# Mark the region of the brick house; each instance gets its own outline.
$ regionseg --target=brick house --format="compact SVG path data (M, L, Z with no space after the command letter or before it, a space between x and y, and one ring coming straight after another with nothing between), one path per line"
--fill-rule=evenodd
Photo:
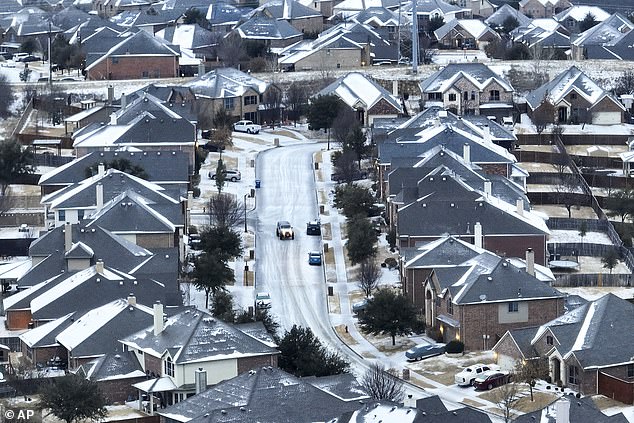
M403 109L399 100L380 85L364 74L357 72L351 72L341 77L314 95L314 97L331 95L335 95L356 112L358 118L362 125L367 126L371 125L374 117L396 117L403 113Z
M438 328L445 342L455 339L460 339L468 350L489 350L509 329L540 325L562 315L564 311L564 295L536 277L532 258L528 261L525 269L516 266L510 261L489 252L485 252L477 256L455 266L444 266L435 268L424 283L425 307L425 321L427 326Z
M542 18L549 18L572 6L572 4L567 0L521 0L519 3L519 11L525 15L535 19Z
M95 44L93 49L86 48L86 80L110 80L156 78L172 78L180 76L179 65L180 49L153 35L141 30L131 35L127 33L120 36L104 38L97 49ZM94 44L88 44L91 48Z
M561 316L539 326L517 333L511 330L504 335L494 347L498 362L508 368L522 358L547 358L549 365L549 375L553 384L561 380L562 385L586 395L601 394L628 404L634 404L634 342L629 335L634 319L634 304L610 293L597 300L580 306Z
M462 49L483 49L488 44L500 40L500 35L479 19L456 19L446 23L435 31L434 34L439 43L445 48Z
M279 20L283 20L287 22L292 26L303 34L318 34L322 32L324 27L324 16L313 8L306 6L295 0L273 0L263 4L248 15L250 16L259 14Z
M513 97L514 89L507 80L491 70L487 65L479 63L458 63L447 65L420 83L421 94L426 108L434 106L440 106L455 114L461 115L478 114L499 118L511 116L513 105Z
M131 398L135 398L137 394L137 390L131 385L147 380L147 376L143 370L135 355L130 352L113 352L84 364L78 369L77 374L97 384L106 398L108 404L112 404L116 403L123 404Z
M143 392L158 392L156 386L166 386L168 389L160 390L164 404L170 405L181 401L196 391L195 383L196 373L199 369L208 373L207 385L213 385L262 366L270 366L277 367L277 357L279 353L274 342L261 323L240 325L234 325L223 322L200 310L190 308L164 320L162 304L154 304L154 326L121 339L124 351L131 351L136 355L143 369L152 378L142 385L135 385Z
M265 44L267 48L282 48L296 43L302 40L304 34L285 20L280 20L264 15L254 15L243 23L236 27L233 32L239 36L243 40L259 41Z
M617 125L624 122L624 114L625 108L616 96L601 87L584 73L575 66L571 67L540 87L532 91L526 96L529 117L534 118L539 112L548 113L552 112L552 120L545 116L545 121L549 122L570 123L590 123L600 125ZM551 111L543 108L551 108Z

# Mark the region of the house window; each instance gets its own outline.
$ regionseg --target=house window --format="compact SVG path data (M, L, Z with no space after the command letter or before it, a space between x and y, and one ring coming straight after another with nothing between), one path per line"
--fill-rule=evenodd
M634 364L631 364L627 365L627 377L630 378L634 378Z
M244 97L244 105L250 105L257 104L257 96L248 96Z
M174 364L169 356L164 363L164 371L165 375L169 376L174 377Z
M447 313L453 315L453 304L451 298L447 299L446 305L447 309Z
M455 102L456 100L456 94L454 93L450 93L448 97L448 100L452 102Z
M337 69L340 69L341 68L341 64L339 63L337 63L336 66Z
M471 100L476 100L476 93L475 91L471 91Z
M500 99L500 94L499 90L491 90L490 93L490 101L499 101Z
M554 340L553 336L548 335L546 338L546 344L549 345L554 345Z
M84 217L84 215L85 211L83 210L78 210L78 220L82 220Z
M438 92L430 92L432 93L428 93L428 99L431 100L442 100L442 93ZM450 96L452 95L451 93ZM454 96L455 98L455 95Z
M466 102L467 101L469 97L469 93L466 91L464 92L463 93L463 98Z
M519 303L514 301L515 302L509 302L508 305L508 312L511 313L518 312L518 309Z
M224 108L228 110L233 110L234 108L234 98L225 98L224 101Z
M441 301L441 299L440 298L436 298L436 307L440 307Z
M579 369L578 367L573 365L569 365L568 368L568 383L571 384L575 385L579 385Z
M571 96L570 94L571 99L577 99L577 94L573 92L572 94L571 92Z
M65 210L62 210L58 211L58 220L61 222L65 222Z
M112 57L111 59L111 63L114 64L118 64L119 61L117 57Z
M143 71L142 74L142 78L148 78L149 76L149 75L148 71Z

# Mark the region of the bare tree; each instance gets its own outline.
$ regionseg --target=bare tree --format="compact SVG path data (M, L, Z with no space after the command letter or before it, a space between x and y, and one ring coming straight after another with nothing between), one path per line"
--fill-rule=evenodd
M219 59L227 66L232 67L236 67L244 53L244 48L242 40L238 34L234 33L230 33L220 40L220 41L216 47L216 52Z
M506 423L510 422L513 415L513 409L520 397L518 395L520 391L516 383L508 383L496 388L493 398L493 401L501 412L505 422Z
M265 114L272 125L274 126L275 122L280 120L280 107L282 103L282 92L280 88L276 85L272 83L264 94L263 99L263 105L265 108Z
M361 386L370 397L375 400L385 400L395 402L401 402L404 397L404 386L402 381L395 375L385 370L384 366L379 363L373 363L363 376L361 382Z
M341 107L337 115L333 121L331 130L334 141L338 143L342 146L345 144L353 130L356 126L360 126L359 122L356 118L355 113L347 106L345 107Z
M297 122L300 118L303 107L307 104L307 96L305 87L294 81L288 88L286 92L286 103L287 109L289 113L289 118L292 119L296 127Z
M6 76L3 73L0 77L0 118L4 118L8 117L11 113L11 106L14 100L14 95L12 87L9 83Z
M369 258L361 262L360 267L358 273L358 285L360 289L365 293L366 298L370 296L374 290L378 287L378 283L381 275L381 269L377 264L375 258Z
M569 175L569 177L564 178L561 183L555 186L554 188L557 195L557 199L559 204L563 204L566 209L568 213L568 218L571 218L571 214L572 206L578 205L579 201L579 196L581 193L573 175Z
M226 193L219 193L219 194L211 196L208 203L208 211L210 219L210 222L213 226L231 228L244 224L244 205L239 202L234 195Z
M525 383L529 386L531 401L534 401L533 392L533 388L537 380L544 379L548 376L548 364L546 359L540 358L536 358L518 362L518 363L515 369L514 380L520 383Z
M537 133L541 134L548 125L554 122L555 118L555 107L552 103L548 98L544 98L540 105L535 110L533 114L533 122L536 128Z

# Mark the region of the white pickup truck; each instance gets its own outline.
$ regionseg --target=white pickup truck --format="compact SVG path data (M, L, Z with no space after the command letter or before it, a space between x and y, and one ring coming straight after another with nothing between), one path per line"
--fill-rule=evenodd
M246 132L250 134L257 134L261 131L261 126L257 124L254 124L252 121L248 120L242 120L233 124L233 130L235 131L242 132Z

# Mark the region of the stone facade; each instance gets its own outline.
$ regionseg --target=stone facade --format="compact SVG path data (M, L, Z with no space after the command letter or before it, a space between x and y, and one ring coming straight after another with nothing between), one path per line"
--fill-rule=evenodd
M162 362L161 358L152 356L148 354L144 354L144 368L146 373L151 372L160 377L162 374Z
M25 310L6 310L6 325L7 329L11 330L15 330L28 329L28 324L32 321L32 317L30 309Z
M59 357L63 362L67 362L68 358L67 351L66 349L60 346L56 346L39 348L31 348L26 345L23 341L19 341L21 342L21 349L23 353L23 356L27 358L32 364L42 363L43 364L55 357Z
M493 163L489 164L481 164L479 165L482 169L485 174L494 175L499 175L504 177L509 178L511 173L511 165L502 163Z
M442 94L443 105L446 109L459 115L468 114L489 114L489 108L485 111L479 107L484 104L491 105L499 104L501 105L512 104L512 100L513 93L505 91L499 83L492 81L481 90L469 80L463 77L454 82L454 84ZM427 93L427 99L431 101L431 97L432 93ZM510 115L512 109L508 108L506 116ZM491 93L496 90L499 98Z
M299 31L303 33L318 34L322 32L324 27L323 22L323 16L316 16L312 17L298 19L293 19L288 22Z
M160 234L136 234L136 244L141 247L150 249L157 248L169 248L174 247L174 233L162 233Z
M156 78L173 78L179 76L179 58L176 56L168 56L142 57L131 55L129 56L116 56L108 57L102 60L93 67L87 70L86 79L91 80L114 80L133 79Z
M556 14L572 6L572 4L567 0L553 0L543 3L539 0L529 0L520 3L519 11L527 16L535 19L540 18L550 18Z
M403 270L401 277L401 285L403 288L404 294L412 303L420 314L424 311L425 303L425 282L432 273L432 268L409 268Z
M360 67L369 63L368 57L366 59L365 49L322 49L296 62L294 67L296 71L309 70L347 69L351 69Z

